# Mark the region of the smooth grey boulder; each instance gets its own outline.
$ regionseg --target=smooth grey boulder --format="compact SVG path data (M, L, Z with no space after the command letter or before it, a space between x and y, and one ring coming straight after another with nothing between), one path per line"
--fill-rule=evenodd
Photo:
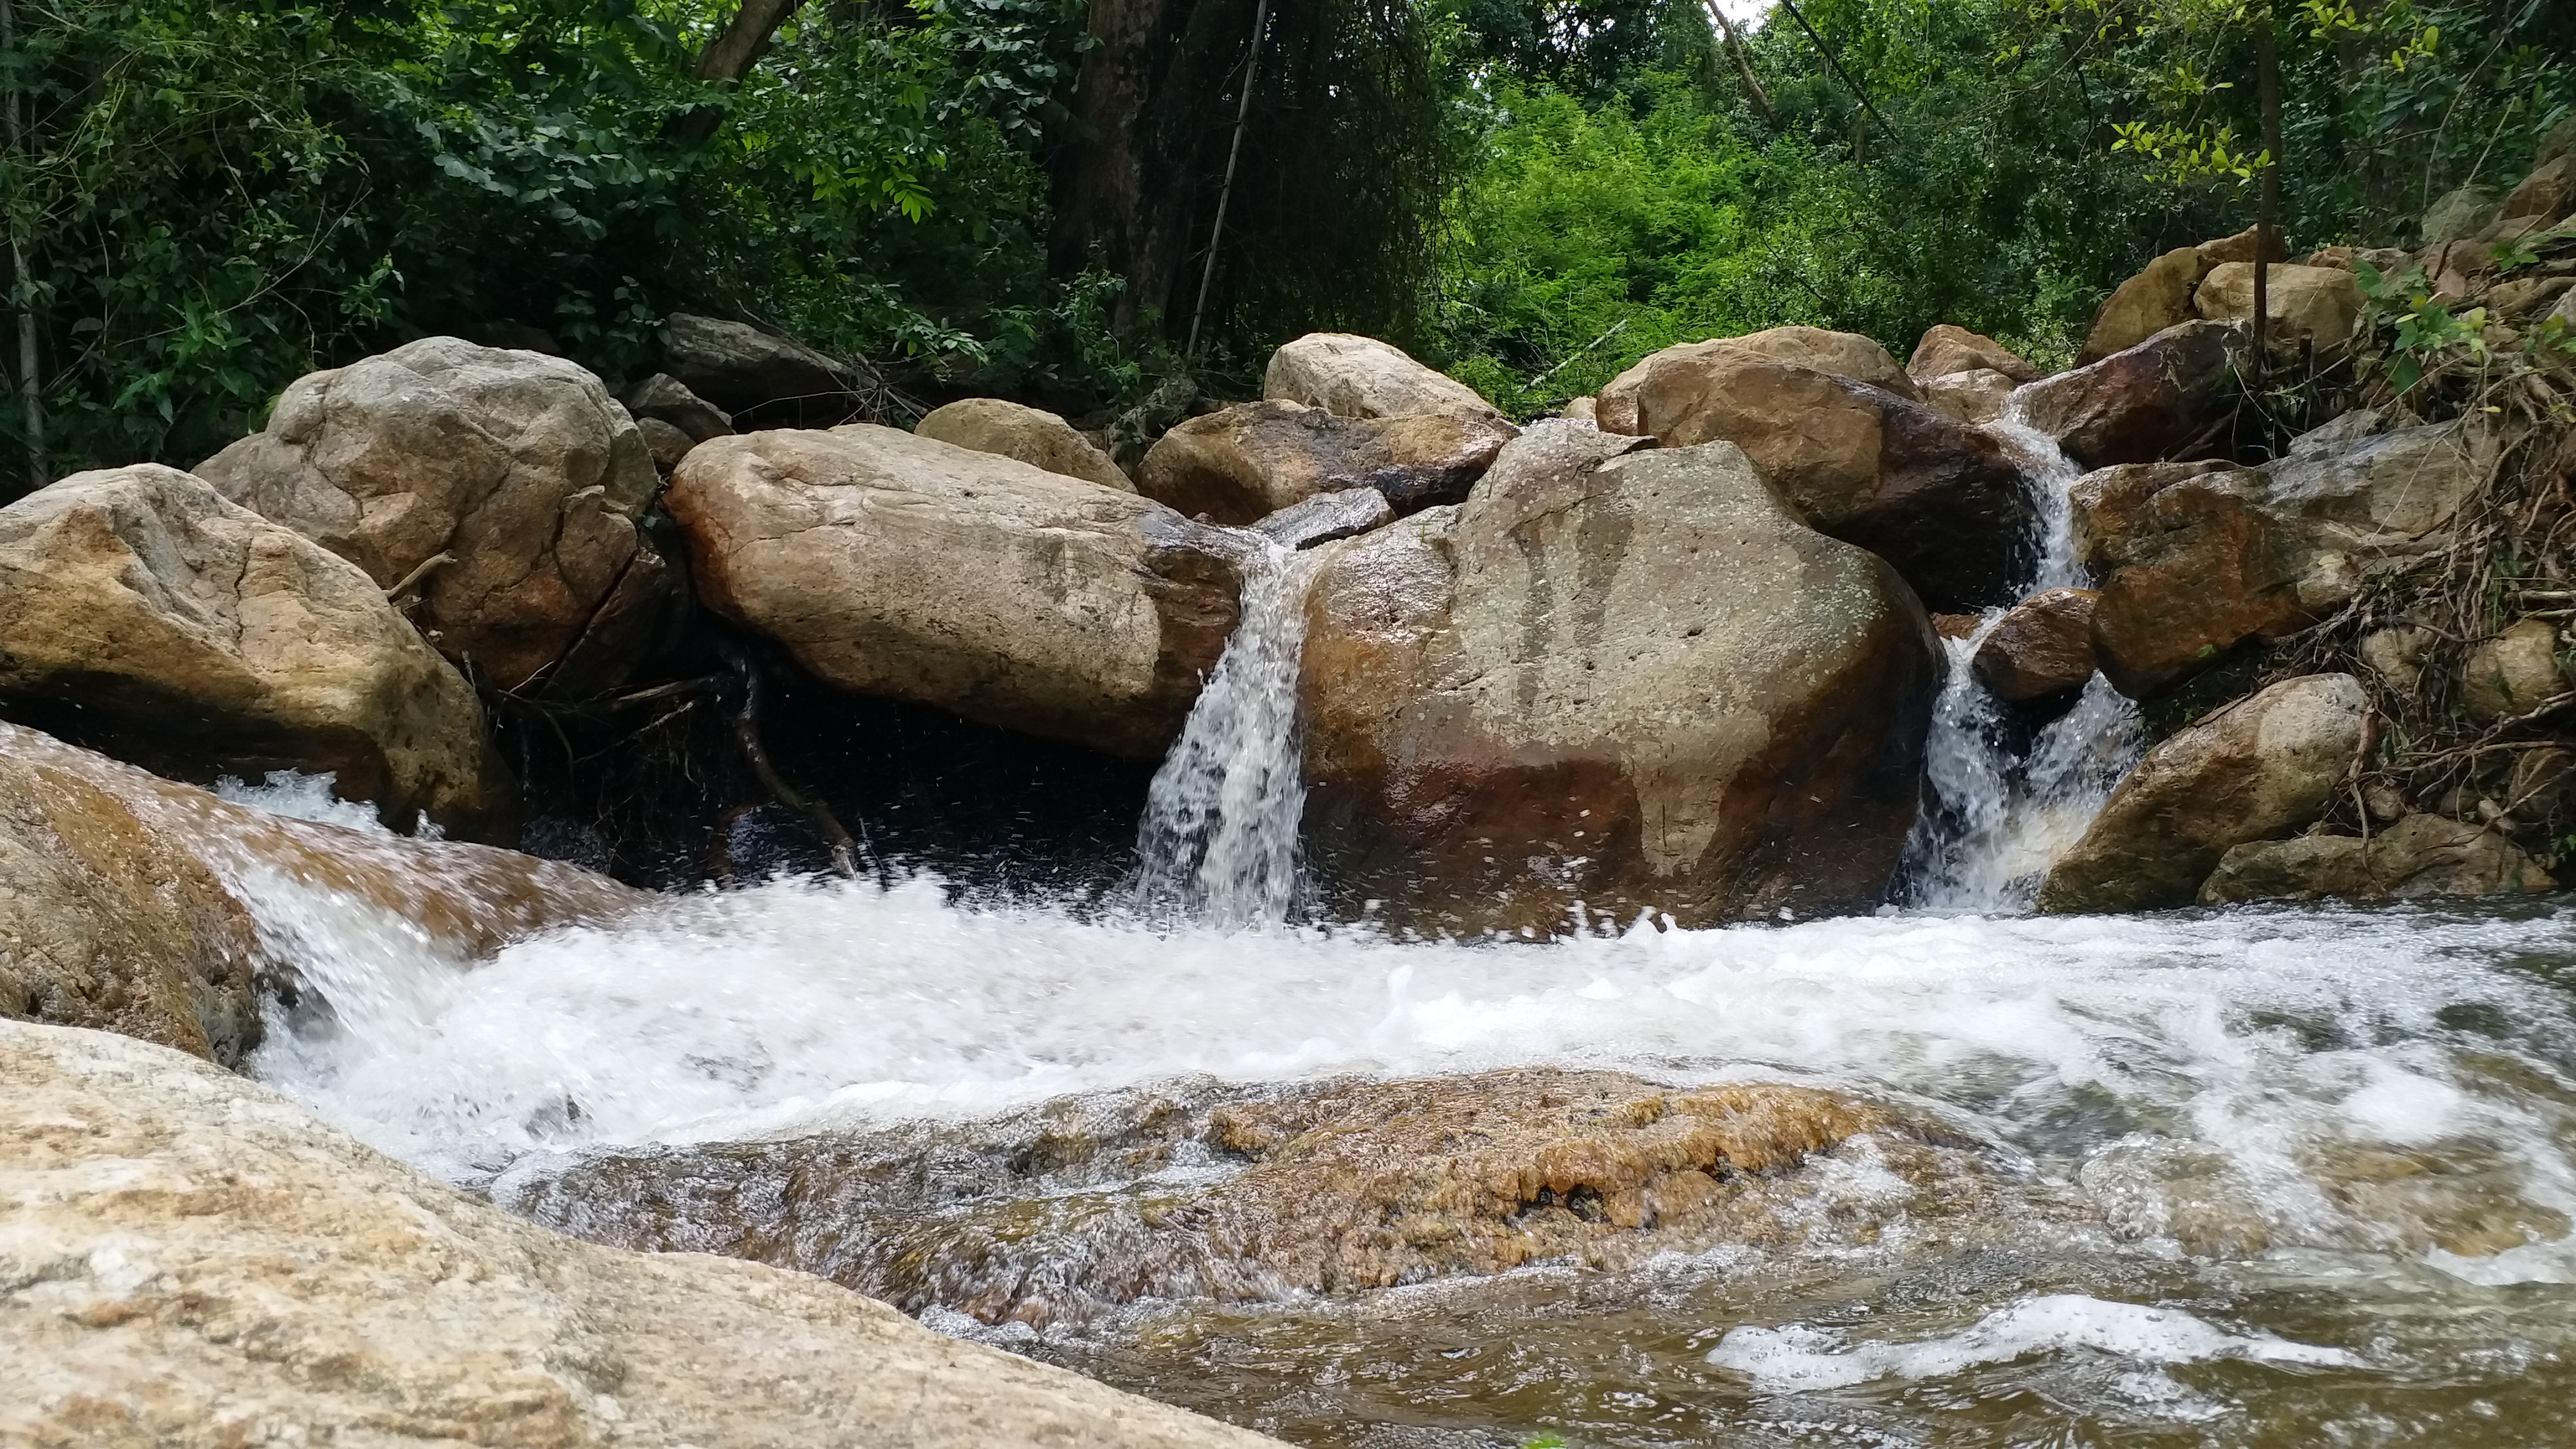
M1263 397L1319 408L1336 416L1365 419L1429 413L1496 419L1498 411L1473 389L1421 363L1389 343L1353 334L1314 332L1277 348L1265 369Z

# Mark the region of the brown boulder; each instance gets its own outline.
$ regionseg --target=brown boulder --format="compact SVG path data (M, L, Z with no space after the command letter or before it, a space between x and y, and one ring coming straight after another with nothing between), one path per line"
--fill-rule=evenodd
M2095 672L2092 620L2097 595L2088 589L2061 588L2041 591L2012 608L1981 643L1971 663L1976 676L1996 696L2012 703L2038 700L2083 687Z
M1045 470L1130 493L1138 490L1107 456L1057 414L995 398L970 398L947 404L925 415L914 428L915 434L969 449L1013 458Z
M2239 233L2201 243L2195 250L2204 265L2204 280L2209 270L2223 265L2234 264L2251 265L2256 256L2258 226L2249 226ZM2277 234L2271 240L2268 260L2277 263L2287 260L2285 239Z
M1678 448L1719 440L1735 443L1810 527L1886 557L1934 610L1974 609L2006 600L2024 571L2036 504L2017 466L1998 439L1903 396L1843 375L1777 360L1790 342L1876 349L1865 339L1800 328L1658 352L1603 390L1604 417L1616 398L1634 419L1633 431Z
M2563 647L2556 627L2545 619L2521 619L2494 637L2480 642L2471 652L2462 669L2461 702L2472 720L2485 725L2528 713L2569 690L2562 658Z
M2050 913L2132 911L2192 904L2228 849L2244 843L2278 838L2309 825L2321 815L2359 750L2367 697L2351 675L2302 676L2271 686L2183 729L2156 746L2117 787L2080 840L2053 864L2038 895L2038 909Z
M1238 579L1226 539L1144 498L882 426L855 424L824 431L772 430L700 444L673 479L666 506L689 538L697 585L711 610L780 644L817 677L844 689L928 703L985 722L1133 756L1157 757L1172 740L1235 622Z
M2086 468L2213 455L2224 451L2225 431L2239 401L2237 366L2246 341L2241 327L2203 320L2182 322L2088 365L2041 380L2021 393L2022 420L2056 440L2067 456Z
M2327 898L2361 901L2544 892L2556 889L2556 882L2518 847L2498 832L2427 814L2411 814L2367 840L2346 836L2307 836L2238 845L2228 850L2199 892L2200 902L2210 905L2259 900L2312 900Z
M1809 914L1866 908L1879 902L1916 808L1921 742L1942 659L1919 604L1883 561L1804 528L1731 444L1633 452L1636 440L1549 422L1514 440L1465 506L1432 511L1335 546L1309 594L1303 673L1310 859L1346 906L1377 899L1398 925L1463 932L1560 929L1570 900L1626 918L1649 908L1695 924L1790 908Z
M989 1323L1080 1325L1114 1306L1149 1298L1254 1301L1498 1273L1547 1259L1616 1270L1665 1252L1808 1237L1819 1184L1857 1153L1902 1184L1885 1208L1910 1220L1959 1217L1996 1198L1993 1158L1922 1115L1845 1093L1761 1082L1676 1090L1622 1074L1529 1068L1431 1080L1302 1084L1264 1100L1220 1100L1209 1083L1056 1102L957 1131L851 1131L784 1141L597 1152L578 1162L505 1180L499 1199L539 1222L622 1246L726 1252L815 1273L914 1311L939 1303ZM1239 1170L1156 1182L1149 1196L1126 1186L1195 1155Z
M2367 434L2347 442L2303 447L2261 468L2199 472L2173 467L2108 470L2079 480L2071 492L2082 556L2101 583L2094 628L2100 669L2122 692L2141 698L2156 693L2248 638L2278 636L2345 604L2369 575L2409 565L2444 547L2450 521L2496 465L2495 435L2482 421L2471 420Z
M1703 429L1693 436L1689 416L1724 385L1722 378L1746 361L1758 361L1851 379L1912 399L1918 398L1913 380L1878 343L1866 337L1803 326L1784 326L1744 335L1668 347L1643 358L1612 380L1595 396L1596 423L1606 431L1656 437L1672 446L1688 446L1720 435Z
M1232 526L1243 526L1318 494L1360 486L1374 487L1399 513L1461 499L1517 430L1493 415L1456 412L1422 412L1385 417L1349 418L1295 402L1271 400L1233 406L1178 424L1151 447L1139 471L1139 492L1186 515Z
M2500 210L2499 220L2506 223L2521 221L2543 223L2576 209L2576 155L2560 154L2536 167L2505 200Z
M2003 415L2016 384L2005 374L1991 370L1982 369L1928 376L1919 379L1920 392L1926 405L1960 422L1975 425L1995 421Z
M2349 270L2274 264L2267 279L2267 347L2312 344L2321 349L2341 346L2352 338L2360 323L2364 300L2356 277ZM2232 262L2213 268L2195 293L2194 305L2202 318L2224 322L2249 321L2253 314L2253 266L2247 262Z
M431 337L342 368L301 377L282 394L266 429L226 448L198 470L221 493L356 563L386 590L410 583L420 602L413 616L432 643L485 684L512 691L551 676L559 693L574 675L594 690L618 684L648 639L602 632L607 601L641 579L669 580L636 523L661 483L646 441L625 410L589 372L560 359Z
M468 844L413 840L276 816L225 801L18 726L0 724L0 1016L116 1031L235 1066L261 1036L257 991L278 968L261 943L262 914L296 888L359 899L417 930L426 942L461 961L489 955L511 940L562 924L607 920L643 897L574 867Z
M694 1254L634 1254L570 1240L396 1163L274 1092L158 1047L101 1033L0 1022L0 1275L0 1341L9 1345L0 1441L14 1446L476 1445L491 1449L782 1449L786 1446L881 1446L885 1449L1277 1449L1277 1442L991 1348L939 1335L882 1304L805 1275Z
M694 443L735 433L732 417L667 374L654 373L629 388L621 400L641 425L648 420L658 421L679 430Z
M1972 371L1991 371L2005 376L2015 386L2041 377L2041 371L1991 338L1951 324L1936 324L1924 334L1906 365L1907 374L1919 384L1931 378Z
M1299 403L1340 417L1360 419L1390 418L1423 413L1446 414L1464 418L1499 418L1497 410L1473 389L1422 364L1390 344L1354 334L1313 333L1289 342L1275 351L1265 369L1263 399Z
M362 571L295 533L223 499L204 480L155 464L71 476L0 510L0 702L12 716L172 773L202 779L283 769L334 773L342 798L375 802L386 821L407 828L422 814L469 833L505 831L511 810L511 780L484 737L481 707L463 677L423 641Z
M2212 263L2205 261L2197 249L2186 247L2164 253L2117 287L2099 309L2075 362L2079 369L2131 348L2159 333L2193 319L2192 295Z

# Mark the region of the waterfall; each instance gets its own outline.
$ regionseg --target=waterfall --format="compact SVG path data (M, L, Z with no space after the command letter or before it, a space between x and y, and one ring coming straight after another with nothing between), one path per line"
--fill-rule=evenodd
M2049 864L2080 836L2142 750L2136 707L2096 674L2071 710L2024 740L2009 706L1977 680L1970 661L2007 610L1993 607L1968 639L1944 639L1950 666L1926 743L1925 771L1934 797L1908 839L1899 893L1910 904L1937 909L2008 910L2026 908ZM2048 435L2026 425L2017 392L2001 418L1985 426L2017 459L2036 503L2031 574L2016 591L2019 598L2044 589L2083 586L2087 581L2077 555L2068 487L2082 472Z
M1187 719L1181 735L1152 781L1138 836L1138 865L1130 886L1132 904L1147 917L1236 929L1284 923L1296 902L1299 879L1297 841L1305 797L1297 703L1306 587L1314 575L1317 555L1296 553L1256 533L1238 532L1243 582L1239 622Z

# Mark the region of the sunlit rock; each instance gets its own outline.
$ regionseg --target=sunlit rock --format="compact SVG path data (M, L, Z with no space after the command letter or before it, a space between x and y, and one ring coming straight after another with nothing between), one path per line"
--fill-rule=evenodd
M1518 430L1489 413L1419 412L1388 416L1346 417L1293 401L1266 400L1227 408L1179 423L1152 446L1139 471L1138 491L1188 516L1241 526L1320 494L1361 486L1375 488L1400 513L1461 499Z
M688 537L697 586L711 610L778 643L815 676L843 689L935 705L972 719L1129 755L1155 757L1171 742L1234 624L1239 579L1223 538L1144 497L890 428L859 424L822 431L769 430L699 444L673 479L666 505Z
M0 1396L0 1441L31 1444L338 1442L585 1446L693 1444L715 1449L858 1443L963 1449L1042 1444L1077 1449L1244 1449L1276 1442L1001 1352L939 1336L880 1304L806 1275L701 1255L633 1254L574 1241L517 1219L396 1164L272 1092L166 1050L105 1034L0 1022L0 1087L12 1105L0 1130L0 1322L11 1392Z
M2285 680L2193 724L2155 746L2115 790L2080 840L2052 865L2037 899L2040 910L2053 913L2141 910L2190 904L2231 846L2280 838L2315 821L2341 784L2359 749L2367 698L2350 675L2326 674Z
M458 830L503 830L512 807L510 777L483 737L483 712L467 682L425 642L360 569L293 532L223 499L202 479L154 464L71 476L0 510L0 705L10 714L171 773L201 779L282 768L337 773L344 798L375 802L388 822L410 827L421 813Z
M1990 337L1944 322L1927 330L1905 365L1907 374L1920 385L1936 377L1983 371L2001 374L2014 386L2036 380L2041 374L2037 368Z
M1650 909L1692 924L1789 909L1803 914L1865 909L1880 900L1916 809L1923 731L1943 666L1922 608L1884 562L1799 524L1732 445L1636 451L1636 440L1555 422L1512 443L1464 506L1430 511L1337 546L1310 592L1302 685L1307 732L1309 852L1341 912L1378 902L1387 920L1432 931L1559 930L1571 901L1625 920Z
M1057 414L996 398L967 398L935 408L915 425L915 434L973 450L1013 458L1054 473L1078 478L1124 492L1136 492L1135 486L1103 452Z
M479 680L505 691L543 683L559 694L590 694L621 682L648 646L679 582L637 526L660 483L648 444L626 411L591 373L562 359L433 337L289 384L263 431L236 442L200 466L199 472L227 497L355 562L382 588L418 597L413 617L430 641Z
M1427 367L1391 344L1355 334L1313 333L1287 343L1276 350L1265 368L1263 399L1297 402L1341 417L1365 419L1432 413L1467 418L1500 416L1490 403L1466 385Z
M2361 321L2363 298L2354 274L2344 269L2274 264L2266 280L2267 348L2312 345L2321 349L2338 348L2351 340ZM2253 314L2254 269L2250 262L2230 262L2213 268L2194 294L2194 305L2199 317L2220 321L2249 321Z

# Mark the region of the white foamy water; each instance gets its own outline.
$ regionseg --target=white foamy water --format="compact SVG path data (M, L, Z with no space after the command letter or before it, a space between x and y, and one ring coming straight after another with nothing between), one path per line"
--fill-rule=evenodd
M1225 927L1276 925L1288 919L1298 893L1298 829L1303 810L1302 742L1297 723L1299 665L1305 629L1304 600L1317 556L1296 554L1258 534L1235 532L1244 545L1240 621L1164 763L1151 782L1137 844L1139 862L1130 895L1136 908L1149 917Z
M255 783L227 775L218 780L211 792L223 800L289 818L336 825L380 835L391 836L371 804L341 800L336 793L336 774L328 772L316 774L285 770L268 773ZM414 833L420 838L440 839L444 833L424 816Z
M2006 612L1994 607L1968 639L1945 639L1949 670L1925 744L1925 776L1933 798L1908 841L1902 874L1902 897L1913 905L1952 910L2009 910L2028 906L2050 864L2080 837L2122 776L2140 759L2144 744L2135 706L2096 674L2072 708L2025 743L2017 740L2009 709L1975 677L1970 661ZM1985 426L2020 463L2035 504L2032 573L2015 592L2022 597L2050 588L2081 587L2087 582L2077 551L2068 487L2082 473L2051 438L2021 422L2017 396L2002 419Z
M1845 1388L1883 1378L1923 1379L1949 1377L1980 1366L2088 1350L2136 1363L2171 1365L2223 1359L2314 1366L2352 1367L2359 1361L2343 1350L2293 1342L2265 1333L2231 1334L2182 1310L2106 1300L2078 1293L2032 1297L1991 1313L1958 1334L1916 1342L1865 1340L1854 1344L1846 1331L1795 1324L1774 1328L1742 1326L1729 1330L1706 1358L1710 1364L1746 1375L1760 1389L1784 1393Z

